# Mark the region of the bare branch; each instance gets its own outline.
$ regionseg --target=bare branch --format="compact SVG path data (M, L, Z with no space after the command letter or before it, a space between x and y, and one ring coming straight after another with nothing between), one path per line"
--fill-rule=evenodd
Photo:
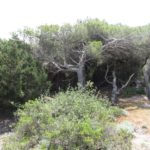
M70 60L77 65L78 65L80 64L76 61L71 57L70 56Z
M119 89L119 92L125 88L126 86L127 88L127 86L131 80L132 78L135 74L134 72L133 74L131 74L129 78L125 84Z
M150 57L149 55L147 55L144 60L144 63L142 64L142 68L146 65L147 61Z
M68 71L70 71L77 72L78 70L78 68L72 67L73 68L68 68L67 72Z
M76 53L80 53L79 54L83 51L77 50L72 50L72 52Z
M107 76L109 71L109 66L107 64L107 69L105 73L105 80L110 84L114 84L112 82L108 80Z
M77 72L78 68L74 67L74 65L67 64L63 65L59 64L61 65L58 64L54 61L50 62L58 69L57 73L61 71L66 71Z
M62 69L56 62L52 61L51 63L59 70L61 71Z
M86 59L85 61L86 55L86 49L85 46L81 52L81 57L79 59L79 65L81 65L81 64L85 63Z

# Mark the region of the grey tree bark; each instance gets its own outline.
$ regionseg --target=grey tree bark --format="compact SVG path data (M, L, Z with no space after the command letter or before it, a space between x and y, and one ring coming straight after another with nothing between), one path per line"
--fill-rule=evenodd
M58 72L60 71L69 72L73 72L77 73L78 83L79 88L84 88L85 86L85 64L87 60L86 56L87 54L87 47L83 45L84 48L79 51L78 52L79 58L80 59L76 60L72 58L70 58L72 62L73 63L67 62L67 61L66 57L64 57L62 56L63 63L60 63L54 60L51 63L57 68Z
M114 70L112 73L113 78L112 85L113 88L112 89L111 100L112 104L113 104L117 103L118 99L118 93L119 95L118 91L117 82L116 72Z
M119 88L118 89L117 82L117 78L115 68L112 72L112 76L113 78L112 82L108 80L107 75L109 71L109 66L107 66L107 69L105 75L105 79L108 83L112 85L112 89L111 98L110 97L112 104L116 104L118 101L118 96L125 87L127 87L127 86L131 80L134 75L135 74L130 75L128 80L127 80L125 84L124 84Z
M147 59L146 63L143 68L144 79L145 85L145 91L148 98L150 101L150 58L148 59Z
M77 74L78 80L79 88L84 88L85 86L85 70L84 65L83 65L79 66L79 68L77 70Z
M149 76L150 75L146 74L144 75L145 85L145 91L148 98L150 101L150 89Z

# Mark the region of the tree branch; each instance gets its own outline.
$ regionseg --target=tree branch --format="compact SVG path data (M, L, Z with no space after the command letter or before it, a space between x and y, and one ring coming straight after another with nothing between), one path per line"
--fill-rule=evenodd
M56 72L65 71L77 72L78 68L77 68L72 65L67 64L63 65L59 64L61 65L58 64L54 61L52 61L52 64L59 70Z
M107 69L105 73L105 80L110 84L114 84L112 82L108 80L107 76L109 71L109 66L107 64Z
M71 57L70 56L70 60L77 65L78 65L80 64L76 61Z
M79 60L79 65L81 65L84 61L85 63L86 51L86 50L83 50L81 56Z
M119 90L119 92L125 88L126 86L127 88L127 86L131 80L132 78L135 74L134 72L132 75L130 75L129 79L127 81Z
M56 62L52 61L51 63L59 70L61 71L62 69Z

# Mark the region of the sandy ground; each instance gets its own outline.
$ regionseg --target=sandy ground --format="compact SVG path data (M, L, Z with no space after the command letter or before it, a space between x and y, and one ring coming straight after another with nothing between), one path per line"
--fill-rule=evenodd
M123 116L117 119L119 120L116 120L120 123L124 121L126 121L131 122L134 126L135 128L133 133L134 137L132 141L132 150L150 150L150 101L147 100L145 96L135 96L133 97L124 99L120 99L120 104L119 102L120 107L124 108L128 113L127 116Z

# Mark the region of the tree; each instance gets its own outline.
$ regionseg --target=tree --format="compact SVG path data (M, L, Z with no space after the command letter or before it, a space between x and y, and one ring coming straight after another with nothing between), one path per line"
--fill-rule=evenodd
M126 85L125 83L122 83L122 81L127 81L134 72L134 79L141 75L141 71L145 60L145 52L144 47L145 43L148 43L149 31L150 26L139 27L133 28L123 25L119 24L115 25L108 24L107 22L96 19L88 19L78 23L74 25L66 24L62 26L54 25L44 25L40 26L37 30L26 28L22 33L22 38L25 42L29 43L32 48L31 52L36 59L49 71L47 72L54 74L54 76L59 74L67 75L73 72L77 74L78 81L83 88L85 84L85 78L87 78L87 68L98 68L97 65L99 62L99 69L101 64L106 68L108 64L109 69L110 68L107 75L111 74L111 80L117 78L116 85L119 85L116 87L121 87L121 84ZM107 69L99 72L103 74L102 80L104 79L104 75ZM94 70L90 72L93 74ZM147 48L146 51L150 51ZM94 67L92 66L94 63Z
M47 76L45 72L41 67L39 63L32 58L28 51L30 48L30 46L21 41L12 39L8 41L0 41L0 100L2 105L5 106L10 105L11 102L18 104L22 103L29 99L35 98L41 95L47 87Z
M36 47L34 51L34 55L42 64L48 68L50 68L50 71L55 73L55 74L59 72L76 72L78 80L79 86L84 89L85 83L85 67L86 63L92 59L96 58L100 52L101 45L101 41L89 41L89 40L86 27L82 24L78 24L73 26L67 24L58 28L58 26L42 26L38 29L40 30L38 37L39 39L38 43L38 47ZM96 50L98 53L95 55Z
M111 101L113 104L117 103L118 99L118 96L123 89L127 86L136 72L139 64L138 54L136 56L137 50L133 43L132 42L127 40L128 39L111 39L113 40L109 40L109 42L103 46L102 56L103 56L104 63L106 63L107 67L105 77L106 81L112 85L112 90ZM126 74L125 66L129 67L128 68L127 79L123 79L126 80L128 80L124 83L123 84L121 79L119 79L121 84L122 84L120 88L119 89L117 84L119 83L117 80L117 73L119 77L119 73L124 69L123 73ZM111 72L111 82L108 78L108 73Z

